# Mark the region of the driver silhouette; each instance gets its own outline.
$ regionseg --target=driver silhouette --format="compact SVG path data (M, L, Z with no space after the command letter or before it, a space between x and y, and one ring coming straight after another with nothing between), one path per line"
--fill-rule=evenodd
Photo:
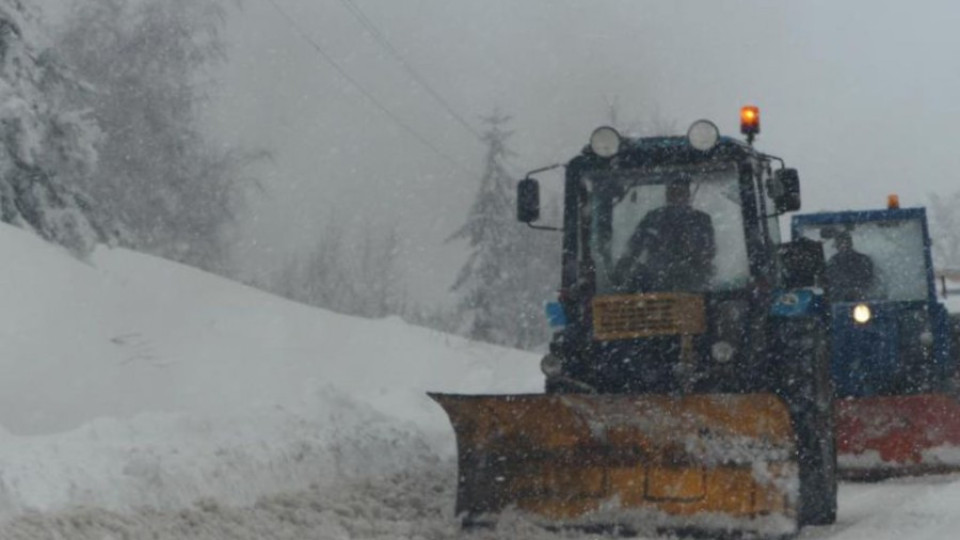
M713 261L716 253L714 230L710 215L691 206L690 180L678 179L666 185L666 205L648 212L639 223L628 242L625 254L616 264L613 277L614 283L623 289L641 291L696 291L706 288L714 272Z

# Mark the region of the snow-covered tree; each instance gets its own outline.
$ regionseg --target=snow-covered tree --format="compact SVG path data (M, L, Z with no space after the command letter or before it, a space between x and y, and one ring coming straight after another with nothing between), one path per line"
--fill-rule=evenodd
M227 59L221 32L228 12L220 0L76 0L56 43L60 55L90 87L89 91L72 95L75 102L89 109L106 136L99 144L100 172L87 187L106 212L124 224L130 232L133 247L210 270L226 272L229 227L247 184L246 167L255 157L253 153L224 149L212 143L202 131L201 118L210 83L210 71Z
M101 133L87 111L70 106L63 97L77 86L71 75L42 50L39 17L20 0L0 0L0 172L0 220L35 231L45 239L64 245L78 255L85 255L96 242L109 237L91 199L82 194L80 182L89 178L97 163L96 144Z
M334 218L319 233L312 250L291 257L282 268L275 280L265 288L280 295L307 304L346 314L373 318L402 314L405 308L406 296L399 270L400 240L394 227L384 234L369 228L351 231L343 227L340 221Z
M558 272L549 270L550 252L555 238L536 233L515 220L515 181L505 168L504 161L510 154L505 143L510 134L503 126L510 119L498 112L485 119L488 126L483 138L487 146L479 189L464 224L450 237L451 241L466 240L471 251L451 289L460 294L458 313L464 322L463 332L473 339L512 346L530 348L547 341L542 307L557 285L553 278Z
M930 196L930 232L933 244L933 254L935 266L942 269L960 269L960 214L957 210L960 199L960 191L947 196Z

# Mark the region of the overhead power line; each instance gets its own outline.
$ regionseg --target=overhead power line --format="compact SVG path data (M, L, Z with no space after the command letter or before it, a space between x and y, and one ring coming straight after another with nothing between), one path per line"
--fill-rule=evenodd
M342 77L359 91L365 98L403 130L415 138L424 146L458 169L467 174L471 174L459 162L442 151L430 141L396 115L355 79L329 54L313 39L299 25L279 4L276 0L265 0L276 10L297 35L312 47L321 57L327 63Z
M427 82L423 76L409 63L399 51L357 5L353 0L340 0L344 6L370 34L381 47L396 60L417 84L426 91L467 131L481 142L483 142L483 137L457 110L453 108L447 100Z
M482 144L487 144L486 137L476 129L437 91L429 84L426 80L404 57L399 51L359 7L353 0L340 0L344 6L370 34L380 46L398 62L413 80L425 90L468 132ZM502 158L505 169L513 176L519 176L519 167L506 158Z

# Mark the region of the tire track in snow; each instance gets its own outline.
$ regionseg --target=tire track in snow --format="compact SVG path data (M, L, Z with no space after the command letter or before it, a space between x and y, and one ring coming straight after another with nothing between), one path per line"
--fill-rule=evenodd
M311 539L334 540L560 540L589 537L574 531L550 532L523 521L506 518L494 529L463 531L453 513L456 490L456 464L451 459L433 467L384 478L361 481L322 490L317 488L262 498L256 504L246 507L226 507L216 501L206 500L179 511L159 511L147 509L130 512L116 512L98 508L80 508L54 513L31 513L16 518L0 526L0 538L7 540L299 540Z
M252 506L230 507L213 500L203 500L186 509L171 511L145 509L129 512L114 512L99 508L79 508L53 513L28 513L0 525L0 538L12 540L227 540L289 540L315 539L348 540L533 540L594 539L598 536L569 531L549 532L519 520L506 519L495 529L463 532L453 514L457 465L450 459L427 467L392 476L265 497ZM836 525L804 529L800 540L941 540L952 539L960 528L960 475L895 480L874 484L841 484L839 517Z
M117 512L96 508L79 508L53 513L31 513L15 518L0 526L0 538L12 540L116 540L125 539L177 540L344 539L361 538L373 540L400 539L435 540L458 536L458 526L452 515L452 502L455 491L454 464L448 463L431 470L423 470L395 476L261 498L256 504L246 507L226 507L213 500L200 501L189 508L175 511L140 510L131 512Z

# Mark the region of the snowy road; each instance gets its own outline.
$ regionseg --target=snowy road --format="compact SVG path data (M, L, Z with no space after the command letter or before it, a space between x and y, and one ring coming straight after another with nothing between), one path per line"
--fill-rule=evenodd
M801 535L801 539L864 540L950 540L960 535L960 475L897 479L875 484L841 484L838 521L830 527L812 528Z
M433 540L463 538L474 540L549 540L596 537L571 532L551 533L520 523L506 523L496 530L465 533L459 530L452 514L454 472L452 463L442 463L431 469L374 482L363 482L323 491L314 489L265 498L250 507L226 507L213 500L202 502L187 510L162 512L148 511L122 513L93 508L18 517L0 528L0 538L15 540L75 539L79 540L166 539L214 540L293 539ZM840 492L840 514L836 525L805 529L800 536L800 540L903 540L945 540L955 538L960 528L960 475L894 480L876 484L842 484Z

